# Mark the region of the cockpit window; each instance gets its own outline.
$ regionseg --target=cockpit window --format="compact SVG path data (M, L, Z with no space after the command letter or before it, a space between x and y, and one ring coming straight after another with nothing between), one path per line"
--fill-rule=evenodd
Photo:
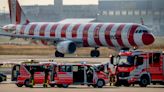
M136 33L148 33L148 31L146 30L136 30L135 34Z

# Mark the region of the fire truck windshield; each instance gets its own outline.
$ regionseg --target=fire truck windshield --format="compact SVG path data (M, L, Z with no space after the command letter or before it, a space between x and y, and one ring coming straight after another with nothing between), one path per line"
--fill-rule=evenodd
M118 66L129 67L134 65L134 57L132 56L121 56L119 57L118 58Z

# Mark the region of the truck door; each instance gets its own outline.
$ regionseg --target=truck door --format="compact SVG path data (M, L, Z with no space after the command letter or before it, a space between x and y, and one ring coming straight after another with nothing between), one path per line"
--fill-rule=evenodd
M152 81L160 81L164 79L162 78L163 76L163 70L162 65L163 61L162 58L162 54L160 53L152 53L152 54L149 58L149 72L151 73Z
M85 67L80 65L78 66L79 65L74 65L73 68L73 82L76 83L84 83L84 81L86 81L85 77L86 78L84 74L85 73L84 68Z
M17 81L17 78L20 74L20 65L15 65L12 69L12 74L11 78L12 76L11 81Z
M51 83L55 83L55 76L57 75L56 72L57 74L56 67L57 69L56 65L52 64L50 67L50 81Z

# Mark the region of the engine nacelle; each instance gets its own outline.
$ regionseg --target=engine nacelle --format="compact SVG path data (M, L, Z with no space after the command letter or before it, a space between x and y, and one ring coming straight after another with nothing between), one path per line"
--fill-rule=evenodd
M70 41L61 41L63 42L59 42L57 45L57 51L61 53L65 54L69 53L68 54L74 53L76 50L76 44L74 42Z

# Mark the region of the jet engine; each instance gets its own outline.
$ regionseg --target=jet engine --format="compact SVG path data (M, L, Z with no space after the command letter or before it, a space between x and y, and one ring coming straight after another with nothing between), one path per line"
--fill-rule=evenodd
M63 42L59 42L57 45L57 51L64 54L71 54L75 52L76 50L76 44L72 41L61 41Z

